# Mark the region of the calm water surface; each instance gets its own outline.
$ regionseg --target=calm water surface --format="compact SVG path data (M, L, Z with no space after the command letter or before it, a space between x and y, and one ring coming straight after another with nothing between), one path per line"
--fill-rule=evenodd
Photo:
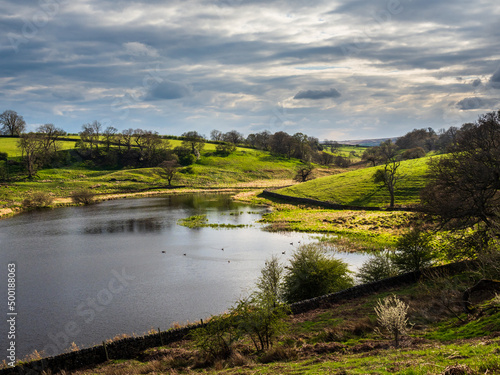
M7 263L15 262L17 271L17 303L16 342L18 359L35 350L45 350L47 356L63 352L74 342L80 347L95 344L119 334L142 334L153 328L168 329L173 322L195 321L224 311L240 297L247 295L252 288L266 259L275 253L285 262L298 244L313 241L313 236L295 233L282 234L265 232L256 222L267 209L234 203L227 195L193 195L109 201L86 207L72 207L26 213L0 222L1 301L7 301ZM210 223L250 224L247 228L229 229L202 228L192 229L177 225L178 219L205 213ZM340 254L355 270L366 257L360 254ZM7 347L7 319L2 319L1 350ZM7 305L3 303L3 311L7 314Z

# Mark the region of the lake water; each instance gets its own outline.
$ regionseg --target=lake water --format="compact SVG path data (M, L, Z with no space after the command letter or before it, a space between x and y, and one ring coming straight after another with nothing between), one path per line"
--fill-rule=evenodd
M246 296L252 289L266 260L275 253L285 263L299 244L314 241L313 236L297 233L270 233L262 230L257 221L267 209L233 202L227 195L192 195L108 201L85 207L71 207L25 213L0 221L0 294L5 318L7 313L7 264L16 264L16 357L21 358L37 349L49 356L63 352L74 342L80 347L90 346L120 334L142 334L153 328L167 329L175 322L196 321L227 310L239 297ZM187 228L176 224L179 219L206 213L209 223L249 224L249 227L232 229L200 228ZM355 270L366 258L361 254L338 254ZM6 353L8 324L3 318L0 340L2 351Z

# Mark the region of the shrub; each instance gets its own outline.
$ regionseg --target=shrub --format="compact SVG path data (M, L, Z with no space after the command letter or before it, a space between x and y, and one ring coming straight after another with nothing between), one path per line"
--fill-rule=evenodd
M399 340L401 335L407 332L408 328L408 324L407 313L409 306L394 295L386 297L382 300L379 299L377 306L374 308L377 315L379 325L384 329L394 336L395 346L399 347Z
M76 204L81 204L88 205L94 203L95 203L95 193L93 192L89 189L80 189L71 193L71 197L72 201Z
M284 298L286 302L291 303L323 295L345 289L353 285L353 280L349 273L347 264L340 260L328 257L325 251L316 245L311 244L301 246L292 256L291 264L284 278Z
M356 276L362 283L368 283L373 282L397 275L398 272L396 267L393 265L391 257L388 252L382 252L371 257L358 269Z
M435 258L434 252L430 243L431 237L429 233L422 232L420 229L414 228L399 238L396 244L396 250L393 257L393 263L402 273L407 272L417 271L430 266Z
M207 360L213 361L217 359L226 359L231 356L233 344L238 339L234 321L234 317L231 313L226 315L214 316L208 322L205 327L197 329L191 333L193 339L196 347L202 351L207 356Z
M261 299L272 300L274 305L283 301L283 281L284 267L280 263L278 258L274 255L268 260L266 260L265 267L261 269L261 275L258 280L256 285Z
M285 320L287 316L288 306L281 304L276 304L276 301L269 295L264 295L263 298L255 297L249 300L240 300L232 311L235 317L235 322L240 334L250 337L257 351L263 351L269 349L278 334L285 332L288 326Z
M23 200L22 204L24 208L31 209L46 207L51 205L53 201L53 199L48 193L44 192L35 192L29 197Z

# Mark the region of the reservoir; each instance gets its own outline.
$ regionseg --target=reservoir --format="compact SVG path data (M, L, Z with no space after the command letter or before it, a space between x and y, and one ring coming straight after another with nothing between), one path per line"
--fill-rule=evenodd
M58 354L68 350L72 342L80 347L87 347L122 334L141 335L152 329L166 330L176 323L194 322L225 311L238 300L251 292L266 260L276 254L284 265L298 246L315 240L315 236L301 233L273 233L265 231L257 222L268 209L234 202L227 194L190 194L186 195L108 201L90 206L28 212L0 221L0 296L5 318L7 311L7 265L14 262L16 269L16 347L18 360L35 350L44 351L45 356ZM194 215L206 215L209 224L244 225L236 228L188 228L178 224L178 220ZM349 264L354 271L366 258L365 254L336 254ZM8 323L2 318L1 348L7 348Z

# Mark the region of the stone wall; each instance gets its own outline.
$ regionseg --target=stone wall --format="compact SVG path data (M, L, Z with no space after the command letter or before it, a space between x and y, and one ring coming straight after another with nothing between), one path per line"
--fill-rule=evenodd
M416 211L412 208L402 208L398 207L390 209L388 208L373 207L353 206L337 204L332 203L308 198L302 198L284 195L268 190L264 190L261 194L262 196L270 198L277 198L289 202L299 204L305 204L318 206L323 207L330 209L345 210L380 211Z

